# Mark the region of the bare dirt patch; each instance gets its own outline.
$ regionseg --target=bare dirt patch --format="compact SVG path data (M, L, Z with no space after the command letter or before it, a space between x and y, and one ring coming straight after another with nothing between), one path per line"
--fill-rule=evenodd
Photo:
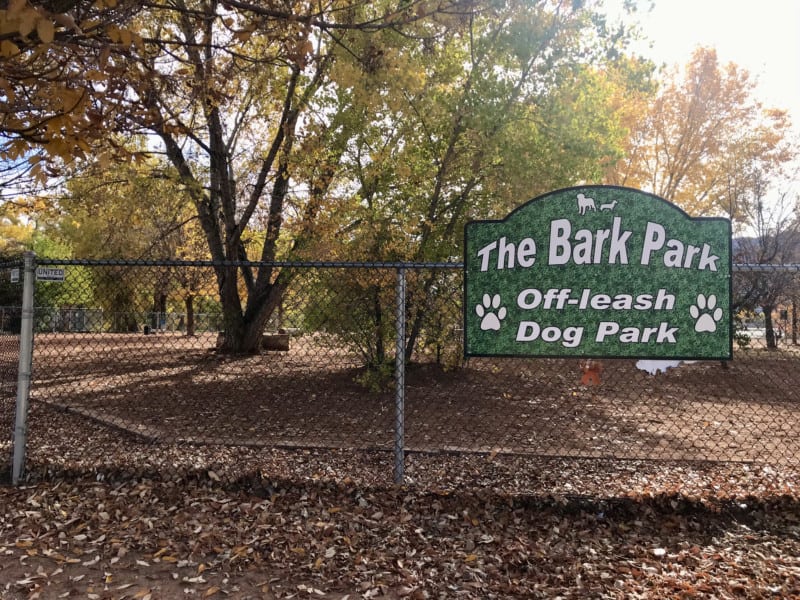
M699 460L792 462L800 456L797 376L800 358L793 352L740 351L726 367L718 362L694 363L653 376L636 369L632 360L604 360L601 386L581 386L579 360L472 360L464 367L447 371L434 364L411 364L406 375L405 412L405 445L409 451L493 452L534 455ZM37 336L32 394L33 424L48 411L67 411L138 435L148 441L284 447L392 449L396 417L395 394L390 384L382 391L372 391L360 383L359 359L317 337L294 338L291 351L244 357L220 356L213 351L214 336L188 338L174 334L89 336L56 334Z

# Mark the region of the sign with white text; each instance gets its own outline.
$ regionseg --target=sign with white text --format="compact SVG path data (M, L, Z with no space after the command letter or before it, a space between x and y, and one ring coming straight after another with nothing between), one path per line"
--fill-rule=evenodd
M65 281L65 268L59 268L37 267L36 272L36 281L56 281L61 282Z
M466 356L621 357L679 359L729 359L732 354L731 301L731 222L723 218L692 218L676 206L656 196L635 189L607 186L584 186L550 192L519 207L501 221L472 221L465 228L464 344Z

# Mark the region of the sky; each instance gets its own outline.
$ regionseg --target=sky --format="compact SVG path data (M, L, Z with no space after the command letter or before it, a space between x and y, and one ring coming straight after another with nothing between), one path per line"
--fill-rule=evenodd
M765 106L789 110L795 129L800 134L800 0L656 0L652 13L642 13L637 17L644 35L650 39L652 47L643 46L635 49L658 63L685 65L698 44L716 48L720 64L733 62L749 71L758 81L756 96ZM623 0L606 0L605 4L610 10L621 5ZM639 0L640 5L647 5L650 0Z

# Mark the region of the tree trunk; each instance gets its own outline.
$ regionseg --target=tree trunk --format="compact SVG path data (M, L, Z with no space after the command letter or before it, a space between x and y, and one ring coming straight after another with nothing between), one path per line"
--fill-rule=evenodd
M223 314L224 334L220 352L236 354L257 353L260 349L263 332L267 322L274 311L279 305L290 279L289 271L283 271L273 283L258 285L249 292L246 310L242 310L237 283L237 266L224 266L217 269Z
M373 291L374 325L375 323L375 368L379 367L384 364L386 357L383 336L383 314L380 295L381 287L376 284Z
M764 311L765 321L765 326L767 346L768 349L777 349L777 342L773 326L772 314L773 306L767 305L762 307Z
M260 349L264 330L269 319L280 304L286 285L277 283L270 285L268 292L256 301L252 303L248 302L248 308L244 324L242 352L257 353Z
M431 289L435 281L435 271L431 271L424 281L421 296L422 302L420 302L410 328L405 345L405 358L407 362L411 362L411 358L415 349L427 311L425 304Z
M194 295L189 294L185 297L186 323L186 335L192 338L195 334L195 322L194 307L193 303Z
M151 329L154 331L161 329L162 324L166 324L167 300L168 296L167 295L159 285L159 287L154 294L153 311L151 319Z
M246 352L242 346L242 342L245 329L241 303L237 283L237 266L226 265L215 268L218 282L220 301L222 306L223 326L223 342L220 348L221 352L236 353Z

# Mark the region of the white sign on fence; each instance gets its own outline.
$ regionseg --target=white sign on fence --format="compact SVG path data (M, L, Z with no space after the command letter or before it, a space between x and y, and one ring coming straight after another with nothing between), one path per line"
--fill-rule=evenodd
M36 277L37 281L65 281L65 268L52 268L38 267L36 270Z
M10 282L13 283L18 283L19 281L20 273L20 269L19 268L15 268L10 271Z

